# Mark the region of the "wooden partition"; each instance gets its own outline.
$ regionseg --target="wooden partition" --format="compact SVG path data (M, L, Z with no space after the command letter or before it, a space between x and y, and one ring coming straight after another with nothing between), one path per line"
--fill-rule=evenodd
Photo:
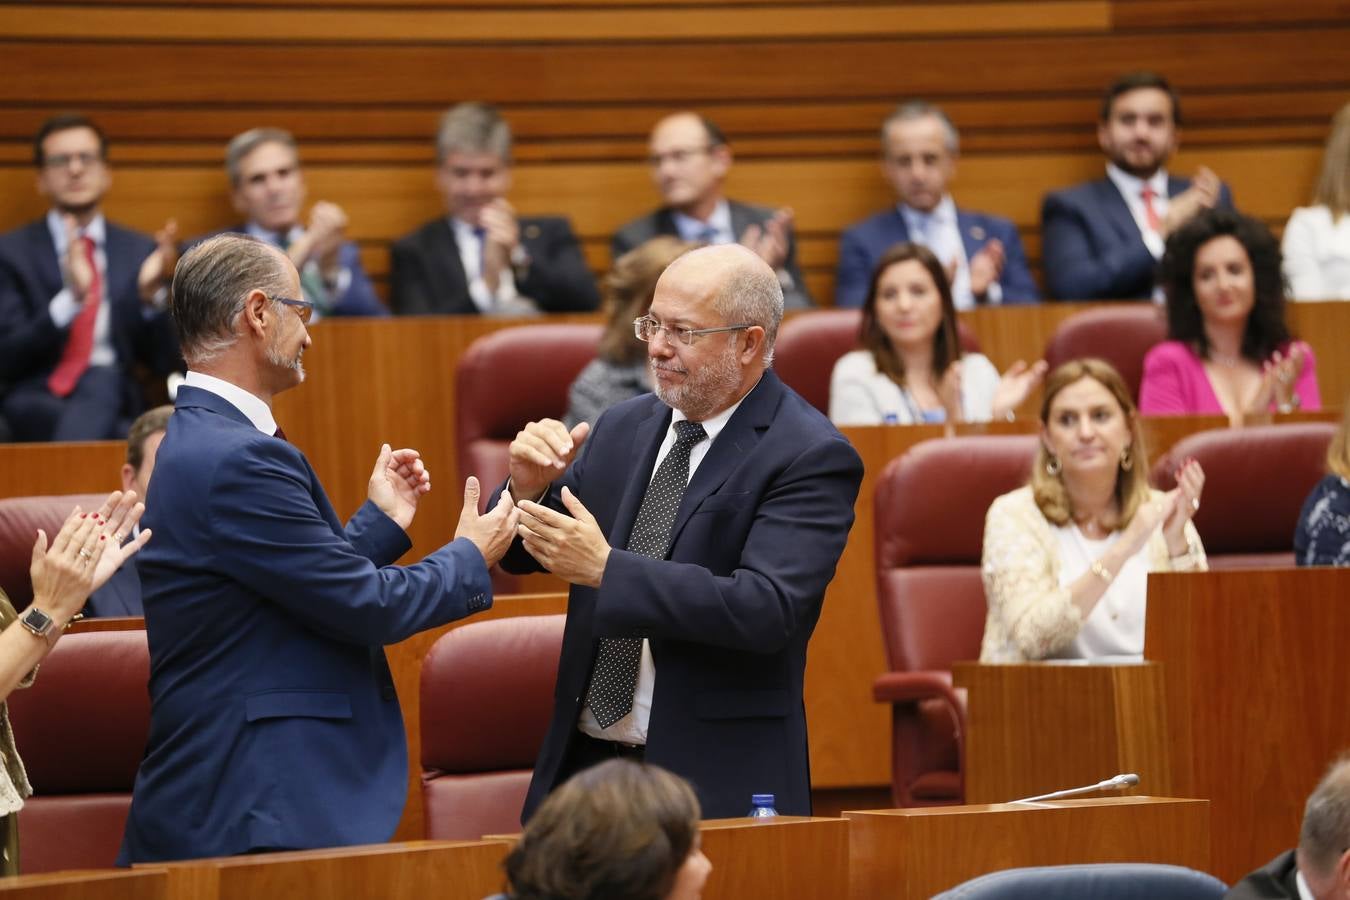
M175 900L170 892L167 873L163 869L149 868L142 870L121 870L75 871L21 876L0 879L0 896L8 900Z
M168 875L170 900L256 900L260 898L302 897L306 900L364 900L378 896L382 900L480 900L501 890L505 882L500 866L510 845L499 841L453 842L413 842L194 860L158 866Z
M849 881L849 823L838 818L777 817L765 820L740 818L703 821L701 825L702 848L714 867L702 895L707 900L739 900L752 897L764 900L835 900L845 894Z
M456 0L332 0L310 3L90 0L80 5L46 0L0 3L0 82L12 86L0 108L0 228L10 228L44 208L32 187L30 139L41 120L56 110L79 108L93 113L112 135L116 180L107 204L112 216L148 232L173 215L190 235L233 223L222 159L226 140L251 126L292 128L302 145L311 198L342 203L376 281L386 278L388 243L442 210L431 180L437 116L452 103L476 98L500 104L517 132L514 202L523 212L570 214L597 272L608 265L607 238L619 224L658 203L644 164L646 134L659 115L690 106L712 115L729 135L737 157L727 188L736 198L795 209L807 284L822 301L832 298L837 237L844 227L895 200L876 166L878 124L902 97L922 96L941 101L961 130L962 160L954 192L960 205L1009 217L1021 228L1032 261L1039 260L1038 209L1044 191L1102 174L1094 132L1100 94L1111 78L1136 68L1168 73L1184 97L1184 145L1172 168L1181 173L1209 164L1231 184L1240 206L1277 226L1310 195L1329 118L1350 93L1342 58L1350 26L1337 0L1276 4L1255 0L1016 0L824 3L817 0L760 0L716 8L691 0L524 0L510 4Z
M851 896L857 900L921 900L985 873L1015 867L1110 862L1168 863L1206 871L1209 861L1210 805L1204 801L1151 797L1063 800L1037 804L1012 804L845 812L850 822Z

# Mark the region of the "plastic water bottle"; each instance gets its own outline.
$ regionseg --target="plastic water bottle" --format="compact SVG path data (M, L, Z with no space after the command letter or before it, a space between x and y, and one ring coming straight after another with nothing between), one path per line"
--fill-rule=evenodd
M775 794L752 794L752 808L747 815L752 818L769 818L778 816L775 806Z

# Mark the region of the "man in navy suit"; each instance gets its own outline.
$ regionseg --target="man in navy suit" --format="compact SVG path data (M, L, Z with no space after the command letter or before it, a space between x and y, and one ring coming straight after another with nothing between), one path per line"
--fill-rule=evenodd
M147 505L158 551L139 560L150 654L151 729L138 775L119 863L127 863L388 841L401 815L407 788L407 755L401 714L382 646L491 606L489 568L509 546L517 515L507 502L479 517L477 480L469 479L455 539L411 566L392 565L410 546L406 531L431 481L416 451L382 448L369 483L368 498L343 528L305 456L280 433L272 414L273 397L303 381L309 302L300 298L300 275L281 251L252 237L229 234L208 239L185 255L175 273L173 314L189 369L159 451Z
M1209 168L1200 167L1193 180L1169 175L1165 166L1178 147L1182 112L1177 93L1163 76L1150 72L1134 72L1121 77L1109 87L1103 100L1097 132L1099 145L1107 157L1106 177L1047 194L1042 207L1043 268L1049 295L1058 300L1116 300L1162 298L1155 284L1156 270L1167 236L1205 208L1233 206L1230 191Z
M361 263L358 245L346 239L347 215L338 204L321 200L311 206L307 222L302 219L307 190L296 141L290 132L277 128L255 128L235 136L226 147L226 168L231 184L233 206L246 220L229 231L249 234L282 248L301 273L303 298L312 302L318 316L383 316L388 315Z
M798 265L791 208L772 209L728 199L722 190L734 158L726 134L707 117L688 111L667 115L655 125L650 136L648 160L654 184L660 192L665 205L622 226L612 238L611 249L614 260L659 234L679 237L683 240L715 244L740 242L753 250L776 271L783 289L785 306L791 310L815 306Z
M166 312L167 282L177 256L172 222L153 239L105 220L100 203L111 185L106 139L100 128L85 116L67 114L51 118L42 125L33 141L38 190L52 205L45 217L0 236L0 406L18 441L102 440L123 437L129 422L145 406L141 389L131 373L138 364L151 374L163 377L178 366L178 354Z
M696 249L671 265L658 282L650 311L637 328L647 345L655 392L611 407L590 430L585 422L568 431L554 419L529 424L511 445L509 490L521 511L520 539L502 561L508 571L548 570L572 583L552 720L526 800L525 817L573 771L615 756L640 757L686 777L696 786L705 816L745 815L753 793L773 793L782 814L809 815L811 804L803 683L807 646L849 531L863 470L859 456L831 424L768 369L782 308L782 291L774 271L751 250L735 244Z
M513 316L552 312L586 312L600 304L596 285L567 218L556 216L519 217L507 198L512 179L512 138L509 124L488 104L469 102L452 107L443 117L438 131L436 184L447 212L395 242L391 249L391 306L397 315L454 314Z
M950 273L953 298L957 309L969 309L979 304L1019 304L1040 300L1015 224L1002 217L957 209L948 190L956 172L960 135L940 107L918 100L899 105L882 125L882 173L897 193L898 205L850 227L841 237L836 287L836 307L861 307L866 298L878 259L892 246L906 241L924 245L934 252Z
M133 422L128 434L126 460L120 470L122 492L134 491L137 497L146 497L159 445L163 439L173 407L168 404L146 411ZM142 616L143 612L140 580L136 557L126 560L103 585L91 594L83 611L86 617ZM138 526L128 537L133 537L140 531Z

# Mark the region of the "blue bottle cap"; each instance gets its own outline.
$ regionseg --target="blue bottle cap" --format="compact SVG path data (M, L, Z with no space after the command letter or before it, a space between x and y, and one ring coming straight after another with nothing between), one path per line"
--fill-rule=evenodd
M775 794L752 794L752 805L757 806L772 806L775 801Z

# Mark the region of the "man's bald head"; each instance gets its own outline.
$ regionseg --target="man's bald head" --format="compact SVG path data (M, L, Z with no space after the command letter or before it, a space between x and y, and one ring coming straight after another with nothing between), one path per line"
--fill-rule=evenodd
M775 271L750 249L738 244L725 244L695 249L676 259L661 276L661 281L672 279L691 292L710 297L714 311L728 324L758 325L765 330L763 362L766 366L771 363L776 334L783 315L784 304L782 286Z

